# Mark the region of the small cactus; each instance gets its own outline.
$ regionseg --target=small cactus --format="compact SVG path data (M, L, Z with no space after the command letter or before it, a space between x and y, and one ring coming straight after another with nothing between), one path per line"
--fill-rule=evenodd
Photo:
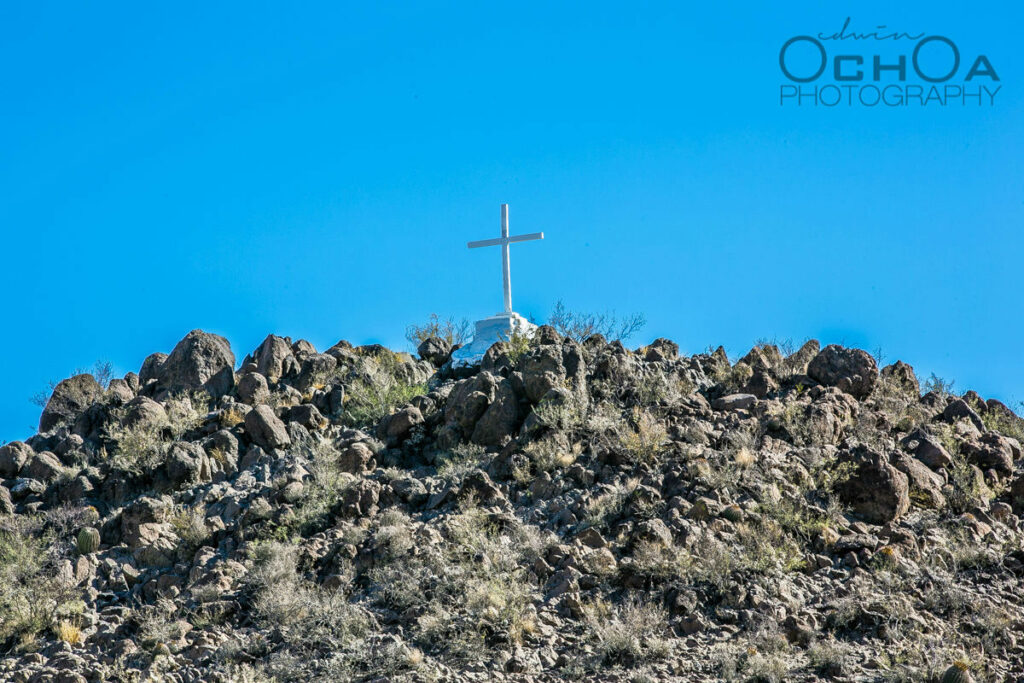
M77 547L80 554L87 555L96 552L100 544L100 533L95 527L85 527L80 530L77 539Z
M974 683L974 680L969 670L967 663L961 660L957 660L946 670L941 679L941 683Z

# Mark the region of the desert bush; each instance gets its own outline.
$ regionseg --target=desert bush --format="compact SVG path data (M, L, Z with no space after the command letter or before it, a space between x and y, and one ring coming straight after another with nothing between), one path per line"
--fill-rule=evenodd
M630 499L639 484L639 479L632 478L624 481L617 482L608 489L597 496L588 500L584 508L585 514L584 521L589 525L603 529L607 529L627 512Z
M630 461L641 464L651 465L656 464L667 442L667 431L661 421L649 412L635 408L632 414L632 426L623 433L620 438L620 446Z
M397 366L403 361L391 352L374 357L366 357L361 359L355 371L356 376L346 388L345 405L345 415L348 423L355 426L363 426L375 423L416 396L427 392L426 384L412 384L407 381Z
M368 572L372 595L382 604L396 611L413 609L422 614L409 634L420 646L450 662L478 661L503 641L518 642L535 628L535 614L531 603L538 597L538 588L528 580L528 569L542 555L548 541L536 528L509 519L500 525L495 524L488 513L467 502L459 511L444 518L441 528L445 544L419 544L415 553L408 541L409 527L397 517L378 528L377 535L382 537L379 563Z
M325 589L300 575L297 566L298 546L286 543L264 542L250 546L246 583L253 596L253 607L257 623L276 634L275 645L266 663L268 672L281 680L314 680L348 678L363 666L368 650L364 640L374 626L374 620L365 610L349 601L344 591Z
M544 472L567 468L572 465L582 452L583 447L582 443L576 443L570 446L555 438L547 437L530 443L525 447L524 452L530 459L536 472Z
M295 533L305 536L320 530L326 525L331 511L344 492L356 480L353 476L341 470L338 461L340 453L331 441L317 441L310 447L307 454L309 459L308 469L310 477L303 482L303 496L282 519L277 531L280 538L286 538Z
M107 461L112 469L137 475L152 471L164 461L170 444L163 437L163 430L162 426L140 423L127 428L116 422L107 429L113 444L111 451L104 451Z
M549 428L563 432L572 432L581 428L587 419L588 405L586 398L575 392L570 393L558 399L543 399L533 408L533 412L543 425Z
M405 334L407 340L415 348L426 339L433 337L442 338L450 344L463 344L468 341L472 333L472 327L470 321L465 318L456 321L452 316L442 320L436 313L431 313L427 321L421 325L414 324L407 326Z
M923 388L923 393L935 392L944 397L954 395L955 381L948 381L932 372L926 381Z
M78 605L79 592L71 581L58 574L56 565L64 549L53 534L45 530L40 519L28 517L8 517L0 520L0 643L13 639L27 640L56 625L59 617L72 615Z
M603 664L633 667L648 661L664 658L671 648L666 637L668 625L667 613L659 605L630 598L618 604L597 600L585 606L586 624L591 637L596 643L596 650Z
M174 510L169 519L172 528L181 540L183 545L182 552L190 554L203 545L210 538L210 532L206 525L205 518L205 510L203 504L193 506L179 506Z
M628 339L645 326L647 318L641 313L620 317L613 312L596 314L570 311L560 299L555 306L547 322L563 336L581 342L596 334L600 334L610 341Z
M438 476L459 481L471 472L481 467L488 456L484 448L475 444L463 443L438 456L437 469Z

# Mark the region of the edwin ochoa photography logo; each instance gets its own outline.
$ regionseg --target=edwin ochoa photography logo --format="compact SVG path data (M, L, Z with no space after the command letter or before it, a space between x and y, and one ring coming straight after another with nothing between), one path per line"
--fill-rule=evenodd
M820 32L815 35L795 35L782 44L779 54L779 66L785 80L779 87L780 106L807 107L901 107L994 106L1002 86L995 65L982 51L959 45L954 39L944 35L892 30L883 24L867 32L851 29L851 18L846 18L841 29L832 33Z

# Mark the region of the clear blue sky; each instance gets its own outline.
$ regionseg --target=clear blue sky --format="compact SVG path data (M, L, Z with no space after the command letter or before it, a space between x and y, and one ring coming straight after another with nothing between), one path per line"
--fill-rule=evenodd
M107 358L123 374L197 327L227 335L239 359L271 332L328 346L340 339L404 347L403 328L433 312L477 318L502 308L498 250L467 250L464 242L497 235L500 202L510 202L512 232L545 231L546 240L512 247L515 309L542 319L560 297L573 309L645 312L650 323L634 343L668 335L690 353L718 344L739 355L760 337L816 338L876 349L984 394L1008 400L1024 398L1021 256L1024 207L1021 9L1013 3L763 3L275 3L4 3L0 8L0 214L3 333L0 340L0 441L28 436L39 415L29 396L77 368ZM968 62L987 54L1003 85L994 107L816 108L779 106L779 48L792 35L837 31L848 14L862 31L882 23L901 31L948 35Z

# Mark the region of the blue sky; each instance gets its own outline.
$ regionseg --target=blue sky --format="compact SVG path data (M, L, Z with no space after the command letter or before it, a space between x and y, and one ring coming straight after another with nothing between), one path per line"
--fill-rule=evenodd
M500 257L496 249L468 251L464 242L498 235L499 203L509 202L512 232L545 231L545 241L512 246L513 302L517 311L543 319L559 298L573 309L646 313L649 323L633 344L668 335L690 353L717 343L740 355L759 337L818 339L875 349L990 397L1024 399L1021 287L1024 115L1018 28L1023 11L1009 3L856 3L717 4L649 3L202 3L86 5L68 2L0 5L0 214L3 260L0 276L5 333L0 338L0 441L26 437L39 417L29 398L52 380L104 358L126 373L197 327L228 336L239 360L271 332L328 346L340 339L404 347L403 329L432 313L478 318L501 309ZM974 56L985 53L1001 78L994 106L841 107L779 106L779 49L793 35L837 32L849 14L852 28L947 35L963 54L958 84ZM890 42L849 47L867 56L913 49Z

